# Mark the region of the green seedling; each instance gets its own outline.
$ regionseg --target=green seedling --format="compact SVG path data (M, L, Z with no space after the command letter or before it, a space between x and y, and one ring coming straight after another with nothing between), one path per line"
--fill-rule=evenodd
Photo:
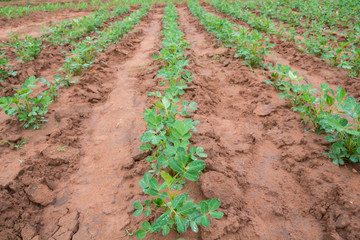
M6 79L11 76L16 76L17 72L9 69L12 67L9 64L8 66L9 60L6 56L6 53L0 50L0 82L2 82Z
M39 80L34 76L32 76L28 79L27 79L21 89L14 89L16 92L14 97L0 97L0 108L2 108L7 115L11 116L15 116L20 120L18 121L24 122L24 128L28 129L29 128L35 129L39 129L41 123L45 122L44 116L48 111L47 107L52 102L50 94L48 91L46 91L33 97L31 97L34 90L37 86L34 84Z
M0 142L5 143L6 143L10 146L14 146L18 152L19 149L25 149L25 145L27 144L27 141L29 138L30 137L23 139L18 142L20 143L13 143L8 141L0 140Z
M265 81L281 91L280 98L288 99L289 103L294 111L298 111L302 116L305 123L310 121L313 126L313 130L319 134L326 133L331 135L325 137L326 140L333 143L330 151L325 154L332 159L335 164L344 164L347 162L360 163L360 142L359 138L360 134L360 103L357 103L355 98L348 95L345 90L339 87L335 91L329 87L329 84L321 84L321 90L314 89L311 84L303 84L301 78L291 71L290 67L278 65L271 70L273 79Z
M15 54L17 55L17 59L21 60L25 63L35 59L41 53L42 45L42 41L36 37L34 38L31 36L26 36L25 39L21 40L18 38L21 36L11 33L11 39L9 39L8 44L9 46L14 48L16 49Z
M67 150L65 149L69 146L65 145L63 146L62 146L56 149L58 151L62 151L63 152Z

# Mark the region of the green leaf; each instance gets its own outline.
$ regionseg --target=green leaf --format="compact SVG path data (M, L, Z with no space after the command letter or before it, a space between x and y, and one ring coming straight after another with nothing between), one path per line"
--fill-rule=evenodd
M209 209L210 212L217 210L220 206L221 205L221 201L218 199L212 199L208 201Z
M149 185L156 190L160 189L159 188L159 183L157 179L155 178L151 178L149 182Z
M360 162L360 160L359 156L356 155L352 155L350 158L350 159L353 163L357 163Z
M151 210L149 209L147 209L144 214L145 216L149 216L151 214Z
M136 210L134 213L134 216L140 216L142 214L143 210L144 209L138 209L140 210Z
M147 193L150 195L155 197L159 195L160 194L158 190L152 188L148 188L150 189L147 189Z
M164 171L162 171L161 174L162 178L166 181L166 183L170 186L173 180L173 177L172 179L171 175Z
M142 227L146 230L149 230L151 228L151 224L149 222L145 221L142 223Z
M186 176L184 177L191 181L197 181L199 179L199 175L197 173L185 172L184 176Z
M201 214L207 214L208 210L208 205L207 201L200 201L199 203Z
M146 206L150 207L151 205L151 201L150 200L146 200L145 203Z
M162 100L162 102L164 106L166 109L170 107L170 102L168 98L167 97L163 97Z
M167 225L164 225L162 228L163 232L162 233L163 236L166 236L168 233L169 235L170 229Z
M151 173L148 172L144 174L144 179L145 183L147 183L150 187L150 181L152 178L152 177Z
M153 225L153 229L154 227L155 229L159 228L159 230L170 221L170 219L171 211L168 211L166 212L159 217Z
M195 203L191 202L190 202L186 204L182 207L180 209L178 212L178 214L189 215L190 215L196 211L197 209L197 205Z
M146 237L147 231L142 229L138 230L136 232L136 237L141 238L139 239L144 239Z
M189 194L185 193L181 194L174 199L172 203L172 207L175 209L178 209L183 203L185 201L189 198Z
M189 164L186 168L186 169L188 172L192 172L196 173L199 172L205 168L206 164L205 162L201 160L196 160L198 161L194 161Z
M166 192L162 192L159 197L162 199L166 199L168 197L168 193Z
M133 205L134 208L137 209L142 209L143 207L140 201L135 201Z
M208 217L204 215L204 216L201 217L201 223L204 227L208 227L210 225L210 221Z
M221 219L223 217L224 213L220 212L210 212L210 214L213 218L217 219Z
M197 224L193 221L190 222L190 226L192 230L192 231L197 233L198 232L198 228Z
M179 233L183 233L186 232L186 225L184 221L179 215L175 215L175 219L177 226L177 230Z

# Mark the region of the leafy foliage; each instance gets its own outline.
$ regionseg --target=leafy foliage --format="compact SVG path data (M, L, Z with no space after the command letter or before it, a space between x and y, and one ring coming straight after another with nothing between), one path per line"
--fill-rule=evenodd
M355 11L360 8L358 4L354 6L354 1L321 1L303 1L295 0L289 1L285 0L271 1L273 0L247 1L239 1L231 4L217 0L213 0L213 5L222 11L247 22L256 29L266 32L270 34L283 35L289 40L295 41L299 49L302 51L322 58L332 65L349 71L350 76L354 77L359 75L360 71L360 49L358 49L360 38L360 25L359 21L353 22L353 18L348 16L360 15ZM342 25L348 29L338 35L338 27L328 28L329 23L333 26ZM269 18L275 18L292 26L286 27L279 24L275 27L276 24ZM300 38L294 27L304 27L306 30ZM261 17L246 10L247 9L256 10L260 9ZM346 41L340 38L335 38L336 35L342 36L347 35ZM298 10L294 12L294 8Z
M24 62L28 62L35 59L41 52L42 46L42 41L36 37L34 38L31 36L26 36L25 39L21 40L19 35L17 35L11 34L12 38L8 41L7 45L16 49L15 54L16 54L18 59L22 60Z
M197 1L190 1L188 5L192 13L199 19L201 23L205 25L206 29L211 33L216 34L217 38L227 46L230 47L235 47L237 51L236 57L239 57L245 60L245 64L247 64L251 67L260 67L264 66L263 59L265 55L269 53L270 49L275 45L268 42L269 39L265 37L259 32L255 30L251 32L248 28L230 23L227 19L222 19L218 17L213 14L206 12L204 8L200 6Z
M16 76L17 72L9 69L12 67L9 64L8 66L9 60L5 55L7 54L4 51L3 53L0 49L0 82L2 82L7 78L11 76Z
M118 22L113 24L102 32L99 32L99 36L92 38L88 37L83 41L74 44L74 49L70 52L65 54L68 55L63 66L58 71L64 74L62 75L54 75L55 79L52 83L42 77L41 82L47 85L49 89L33 97L30 96L36 87L35 83L39 80L33 76L26 80L21 89L14 89L17 93L12 97L4 97L0 98L0 107L10 116L16 116L21 122L25 122L23 127L37 129L40 127L40 123L44 122L44 116L47 112L47 106L57 99L60 86L69 86L77 81L73 76L79 76L83 70L91 66L99 50L104 50L111 43L116 42L133 28L150 9L150 5L145 5L121 22ZM106 42L106 45L100 47L101 41ZM127 25L121 28L122 24Z
M153 222L144 221L141 229L136 231L136 236L141 239L145 238L148 233L161 232L165 236L173 229L182 234L190 227L192 231L197 232L200 225L206 227L210 225L209 216L218 219L222 218L223 213L216 211L220 206L220 201L216 199L202 201L197 205L193 199L189 199L189 193L179 193L185 183L185 179L192 181L197 181L206 164L201 158L207 157L202 148L190 145L191 131L196 131L195 126L200 123L189 118L185 120L176 119L178 115L182 116L189 115L191 111L196 110L196 103L183 102L183 111L179 111L178 103L182 102L180 98L187 86L186 82L192 81L192 74L184 68L189 64L185 51L190 45L185 41L176 21L178 17L174 4L169 4L165 9L166 14L163 19L164 25L163 33L164 37L163 43L164 47L158 56L154 56L154 59L162 61L165 66L159 70L158 76L163 76L165 80L162 85L166 84L170 85L164 93L158 92L148 94L157 98L154 108L146 109L145 114L148 129L140 139L144 144L140 149L144 151L152 150L152 155L146 159L151 163L152 170L146 173L140 183L144 193L156 198L152 200L146 200L144 204L138 201L134 201L135 216L140 216L143 212L145 216L150 216L153 212L162 214Z
M43 30L43 39L49 42L62 45L66 43L70 43L86 34L94 31L101 26L107 21L111 18L115 17L128 12L130 9L127 5L122 5L115 9L112 13L105 7L100 8L98 11L90 15L89 17L85 16L81 19L77 18L70 20L65 20L61 22L52 25L48 28Z
M13 97L0 97L0 107L10 116L15 116L20 120L18 121L24 122L24 128L38 129L41 123L45 121L43 116L48 112L47 107L52 101L48 91L38 94L34 97L30 97L36 87L35 83L39 80L32 75L29 79L27 79L21 89L15 89L16 93Z
M314 130L318 133L327 133L332 135L324 137L328 141L333 142L331 150L325 154L331 158L335 164L343 164L346 162L360 162L360 103L356 103L356 99L348 95L345 90L339 86L335 92L327 83L323 83L320 90L314 89L311 84L302 84L302 77L297 77L296 73L292 72L290 67L278 64L272 71L272 80L266 80L266 82L272 85L277 89L281 90L280 97L288 99L289 103L293 106L293 110L299 112L302 116L305 123L310 121L314 127Z

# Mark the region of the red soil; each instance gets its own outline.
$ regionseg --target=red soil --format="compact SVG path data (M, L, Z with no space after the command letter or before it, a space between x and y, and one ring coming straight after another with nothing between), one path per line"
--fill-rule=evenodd
M6 41L10 38L9 34L12 32L15 34L19 34L30 35L34 37L40 37L42 33L42 26L46 27L48 25L53 21L61 21L67 19L71 19L79 17L88 16L91 14L91 11L75 11L67 9L59 11L55 13L45 12L39 12L31 14L22 18L7 20L0 20L0 25L1 29L0 36L0 41Z
M198 183L191 183L185 187L196 202L209 198L218 198L222 201L221 210L226 214L222 220L213 220L210 227L201 229L198 234L190 232L180 235L173 233L165 237L150 234L147 239L234 239L360 239L360 197L359 174L350 166L338 167L322 154L329 146L322 136L305 132L299 115L291 111L290 106L264 81L268 76L260 71L253 71L242 65L241 60L233 58L233 51L220 47L215 37L209 34L191 14L187 7L182 6L178 8L180 26L192 48L188 51L190 62L188 68L195 76L183 99L197 102L200 106L192 118L201 121L197 133L193 134L192 143L204 147L209 156L206 161L207 166ZM145 153L139 150L141 132L146 129L142 113L145 108L153 106L154 100L145 93L159 89L161 79L155 76L162 64L151 59L161 48L163 6L157 6L136 26L134 31L97 57L95 64L83 74L78 83L70 88L61 90L59 100L50 106L49 121L41 131L22 130L20 123L0 112L0 138L13 142L29 137L26 149L17 151L4 144L0 144L0 239L72 239L76 240L93 239L135 239L134 235L130 236L140 225L144 218L133 216L133 201L147 198L138 184L144 173L150 169ZM55 51L53 58L60 65L62 55ZM298 62L308 63L308 57L297 55ZM322 71L323 65L312 65L312 71ZM56 73L56 67L46 69L48 76ZM330 82L335 78L330 70Z

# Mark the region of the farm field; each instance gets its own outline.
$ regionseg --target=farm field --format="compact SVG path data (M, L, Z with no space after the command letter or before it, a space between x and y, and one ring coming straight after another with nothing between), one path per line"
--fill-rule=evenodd
M0 239L50 240L117 239L179 239L194 240L291 239L360 240L360 93L359 6L353 1L321 0L189 1L114 0L104 1L48 1L38 0L29 5L27 1L1 2L0 25Z

